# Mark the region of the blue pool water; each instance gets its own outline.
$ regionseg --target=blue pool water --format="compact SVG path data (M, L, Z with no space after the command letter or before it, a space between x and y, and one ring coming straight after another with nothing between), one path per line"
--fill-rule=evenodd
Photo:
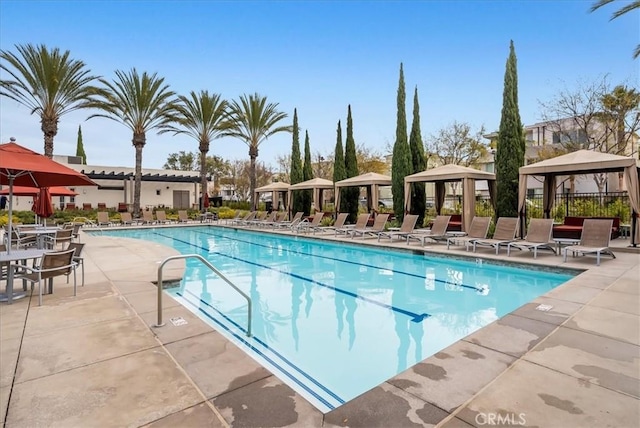
M371 248L344 242L328 242L300 237L205 226L200 227L132 229L102 232L106 235L144 239L170 246L184 254L195 253L203 256L253 299L253 337L246 338L247 318L247 302L198 260L190 259L181 285L168 292L201 318L239 346L321 410L326 412L350 400L571 278L569 274L523 269L480 262Z

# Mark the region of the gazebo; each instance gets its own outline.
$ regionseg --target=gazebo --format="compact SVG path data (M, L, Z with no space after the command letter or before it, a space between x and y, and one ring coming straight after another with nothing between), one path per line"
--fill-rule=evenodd
M321 178L316 178L291 185L288 191L288 197L291 202L292 198L292 192L300 190L313 190L313 195L312 210L322 211L323 191L327 189L334 189L334 183L329 180Z
M495 205L495 198L496 190L495 179L495 174L471 168L458 165L451 164L438 167L404 177L405 212L409 212L411 207L411 184L418 182L435 182L435 209L439 216L443 205L445 197L445 183L461 181L463 194L462 230L467 231L475 214L475 182L478 180L487 180L489 192L492 203Z
M289 209L288 208L288 200L287 196L289 187L290 189L290 184L283 182L273 182L273 183L257 188L254 190L256 205L259 199L259 195L262 193L272 192L272 201L274 210L278 209L279 198L281 193L283 194L283 198L285 210ZM255 210L258 207L254 207Z
M380 186L392 186L392 180L389 176L373 172L367 173L339 181L335 183L336 191L336 211L339 212L340 202L340 189L343 187L367 187L367 197L368 209L369 211L377 209L378 205L378 190Z
M624 182L628 192L632 211L631 226L631 245L636 246L640 241L640 229L637 224L638 214L640 210L640 190L639 181L640 167L634 158L587 150L579 150L571 153L525 166L519 168L520 179L518 209L521 219L520 224L524 223L527 183L526 179L528 175L544 176L543 195L543 206L544 216L548 218L555 199L556 185L556 176L617 172L624 172Z

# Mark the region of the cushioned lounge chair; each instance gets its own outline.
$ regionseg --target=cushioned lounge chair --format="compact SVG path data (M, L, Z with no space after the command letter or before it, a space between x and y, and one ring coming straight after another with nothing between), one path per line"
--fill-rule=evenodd
M350 231L354 229L361 229L365 228L367 224L370 217L370 213L359 214L355 225L345 225L339 228L334 229L336 236L342 234L346 236L349 235Z
M407 235L407 244L409 244L412 239L417 240L421 242L422 246L424 246L427 239L429 239L435 242L448 238L447 229L451 216L447 216L439 215L434 220L431 229L421 232L412 233Z
M500 217L497 222L493 237L490 239L478 239L473 241L473 252L475 252L478 246L485 246L495 248L496 254L497 255L501 246L506 246L515 240L515 236L518 228L519 218L511 217Z
M365 236L377 236L380 232L384 231L385 226L388 220L389 214L377 214L375 218L374 223L371 227L358 228L354 228L348 232L352 239L359 235L364 239Z
M609 247L610 243L613 220L595 219L585 219L579 245L566 246L563 250L563 260L566 262L568 252L571 251L575 257L576 254L596 254L596 265L600 266L600 259L602 254L607 254L615 258L616 257Z
M460 245L464 244L467 252L469 250L469 246L477 239L486 239L491 221L491 217L479 217L477 216L473 218L467 235L461 236L452 236L447 239L447 249L451 248L449 244Z
M507 256L510 256L510 248L533 250L534 258L537 258L537 251L540 249L547 249L553 251L554 255L556 251L552 242L553 225L553 219L531 219L529 225L526 237L522 240L515 241L507 243Z
M414 232L416 222L419 216L418 215L406 214L403 219L403 221L399 229L396 230L382 231L378 233L378 242L382 238L389 238L392 242L394 238L399 238L406 239L407 235L408 235Z

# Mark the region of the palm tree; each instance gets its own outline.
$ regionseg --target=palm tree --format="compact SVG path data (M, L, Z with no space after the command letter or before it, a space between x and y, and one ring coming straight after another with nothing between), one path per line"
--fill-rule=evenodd
M62 52L57 48L49 49L44 45L35 46L30 44L16 46L17 54L9 52L4 50L0 51L0 70L11 76L9 80L0 80L0 95L5 96L29 108L32 114L37 113L40 117L42 130L44 134L44 154L51 159L53 155L53 142L58 130L58 124L61 116L75 110L94 107L95 96L100 94L102 90L90 84L99 77L93 76L90 71L82 61L71 59L69 50Z
M610 19L610 21L619 17L635 9L640 8L640 0L636 0L631 2L630 2L613 13ZM615 0L597 0L590 9L590 13L608 4L613 2ZM640 55L640 45L637 45L634 51L634 58L638 58Z
M113 83L100 79L107 89L97 106L106 112L92 115L91 117L103 117L120 122L129 128L133 133L132 143L135 148L134 206L133 211L135 216L140 216L140 205L142 166L142 151L146 143L146 133L155 128L161 129L176 119L175 114L174 94L164 82L164 78L158 77L156 73L150 75L144 72L141 76L134 67L130 72L116 71L116 78Z
M255 207L256 202L254 193L256 186L256 161L260 144L265 141L268 137L280 132L292 132L292 128L290 125L284 126L276 126L279 122L287 117L287 113L277 111L278 103L267 103L267 98L256 93L252 95L244 95L240 96L239 101L232 101L230 105L230 129L224 132L225 136L235 137L242 140L249 147L250 167L250 178L251 206Z
M207 182L206 178L207 168L207 157L210 147L210 142L223 136L222 132L228 128L227 113L228 102L223 100L219 94L210 94L205 90L198 93L191 91L189 96L179 96L176 104L177 122L166 125L159 133L172 132L176 135L181 133L192 137L198 141L200 154L200 178L203 195L207 190Z

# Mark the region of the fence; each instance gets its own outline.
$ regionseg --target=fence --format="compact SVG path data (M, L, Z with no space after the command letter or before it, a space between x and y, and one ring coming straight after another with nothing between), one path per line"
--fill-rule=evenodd
M631 216L631 211L628 192L604 192L600 193L570 193L556 194L554 206L551 211L551 217L560 222L567 216L604 217L619 217L622 222L626 223L630 222ZM542 195L527 199L527 217L532 218L543 218L543 202Z

